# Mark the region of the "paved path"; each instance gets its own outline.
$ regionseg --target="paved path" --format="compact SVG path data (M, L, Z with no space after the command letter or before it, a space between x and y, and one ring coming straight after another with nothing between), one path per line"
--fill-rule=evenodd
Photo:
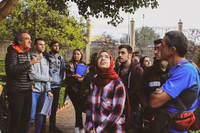
M62 133L74 133L75 119L75 113L74 108L70 100L69 99L67 106L57 112L56 122L56 126L64 132ZM47 119L47 124L46 128L48 132L49 126L49 119ZM34 133L34 127L33 125L30 131L30 133ZM83 121L85 124L85 113L83 113Z

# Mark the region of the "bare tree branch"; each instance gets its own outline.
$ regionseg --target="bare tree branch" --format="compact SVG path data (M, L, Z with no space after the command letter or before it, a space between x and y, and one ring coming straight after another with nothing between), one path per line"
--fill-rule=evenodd
M4 0L0 2L0 10L8 1L8 0Z
M6 2L2 8L0 8L0 22L1 22L10 14L17 4L19 0L4 0L1 2L1 4L5 2L6 1Z

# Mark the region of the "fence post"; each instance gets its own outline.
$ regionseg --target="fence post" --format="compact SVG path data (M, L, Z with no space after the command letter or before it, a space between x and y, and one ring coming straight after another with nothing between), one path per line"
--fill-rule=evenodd
M89 64L90 60L90 56L91 48L90 50L91 46L91 21L89 18L87 21L87 36L88 44L86 44L86 64Z

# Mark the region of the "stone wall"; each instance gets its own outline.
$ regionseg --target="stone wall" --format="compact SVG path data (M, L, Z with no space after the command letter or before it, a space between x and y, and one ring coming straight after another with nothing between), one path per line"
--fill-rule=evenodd
M118 56L118 49L119 45L108 45L103 44L99 45L91 45L91 55L96 52L101 52L99 51L105 50L109 51L113 57L114 61L115 61L115 60ZM139 51L143 56L146 55L150 57L151 61L153 61L154 54L153 49L154 48L148 47L135 47L135 51ZM186 56L187 59L190 59L195 60L195 58L194 54L197 49L200 48L200 46L190 45L188 51L187 55ZM0 43L0 59L5 59L5 56L7 52L7 47L11 44L13 43L8 43L4 44ZM67 53L65 53L65 58L67 63L70 59L71 59L73 51L74 50L68 49ZM84 56L85 54L85 50L83 50ZM84 57L84 62L85 60L85 55Z

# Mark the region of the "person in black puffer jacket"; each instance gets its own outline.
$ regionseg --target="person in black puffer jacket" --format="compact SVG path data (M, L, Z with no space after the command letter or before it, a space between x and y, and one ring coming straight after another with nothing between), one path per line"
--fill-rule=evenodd
M33 76L31 73L31 66L36 63L40 62L41 58L41 56L37 56L31 60L30 57L29 52L28 52L31 46L31 38L29 34L25 31L22 31L17 34L15 41L15 43L11 45L7 48L7 52L5 61L5 65L7 80L6 86L8 94L9 110L10 108L11 117L9 131L11 133L26 133L30 117L32 100L32 91L33 79L32 81Z

